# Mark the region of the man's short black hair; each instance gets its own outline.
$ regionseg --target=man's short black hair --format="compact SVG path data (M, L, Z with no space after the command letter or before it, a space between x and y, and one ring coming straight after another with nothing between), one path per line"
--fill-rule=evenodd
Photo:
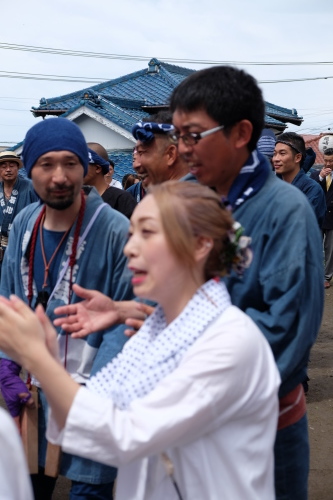
M332 156L333 154L333 148L327 148L323 153L326 157L326 155L328 156Z
M303 137L294 132L287 132L280 134L277 138L276 143L280 142L290 146L295 154L300 153L302 154L302 158L304 159L306 155L306 150L305 143Z
M244 119L249 120L253 126L252 136L248 144L249 151L255 149L257 142L264 127L265 105L261 91L253 77L244 71L231 66L218 66L196 72L188 77L173 91L170 101L170 106L172 113L177 109L190 112L202 109L213 119L218 123L225 126L225 134L229 131L233 125Z

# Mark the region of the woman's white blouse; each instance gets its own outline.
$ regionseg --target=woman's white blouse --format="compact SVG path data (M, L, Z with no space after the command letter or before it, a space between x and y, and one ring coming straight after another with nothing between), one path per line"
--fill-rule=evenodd
M62 445L64 451L119 467L116 500L178 500L177 494L161 458L161 453L165 452L174 465L174 476L184 499L199 500L274 500L273 461L273 449L277 425L279 376L269 345L253 321L236 307L230 306L189 349L178 367L160 382L153 391L143 398L132 402L128 411L120 411L110 399L104 399L83 387L78 391L63 430L59 431L51 418L47 439Z

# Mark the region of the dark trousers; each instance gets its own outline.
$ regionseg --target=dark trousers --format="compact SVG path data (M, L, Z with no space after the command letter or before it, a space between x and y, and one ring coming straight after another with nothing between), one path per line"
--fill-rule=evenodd
M275 482L276 500L307 500L308 496L309 453L308 427L307 422L307 416L305 415L296 423L277 432L274 450L275 456Z
M74 481L73 480L69 496L70 500L113 500L114 481L110 483L102 484L91 484ZM40 468L38 474L31 475L31 477L35 500L51 500L57 479L44 475L44 469Z

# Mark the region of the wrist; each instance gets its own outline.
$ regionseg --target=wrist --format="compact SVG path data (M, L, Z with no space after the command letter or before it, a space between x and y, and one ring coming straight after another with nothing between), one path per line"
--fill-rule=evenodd
M47 349L45 345L35 346L35 348L26 352L22 355L21 362L22 366L30 373L36 375L36 368L40 366L47 365L50 361L50 360L54 359L53 357Z
M119 316L119 320L117 321L119 324L123 324L128 318L135 317L139 314L136 308L137 304L135 301L122 301L116 303L117 312Z

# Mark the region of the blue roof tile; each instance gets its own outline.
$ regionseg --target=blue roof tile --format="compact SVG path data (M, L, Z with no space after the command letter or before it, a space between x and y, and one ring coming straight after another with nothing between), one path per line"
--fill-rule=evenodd
M99 113L129 131L134 122L149 114L142 111L142 106L151 106L166 105L173 90L183 79L194 72L194 70L166 63L154 58L148 62L148 68L116 78L70 94L48 99L42 98L39 107L31 108L35 116L51 113L58 113L65 117L80 106L91 106ZM275 126L284 128L286 121L300 125L303 117L299 117L295 109L289 109L266 102L266 125Z
M162 62L154 58L148 64L148 68L68 94L48 99L42 98L39 107L33 107L32 111L36 117L51 114L67 117L81 106L85 106L130 132L134 123L149 115L142 107L166 106L174 88L185 78L194 72L194 70ZM266 102L266 111L265 120L266 126L284 130L287 122L300 125L303 120L297 113L296 109L290 109ZM109 153L111 158L115 157L116 168L118 163L119 170L114 173L118 181L126 173L132 172L132 166L131 150L120 150ZM15 151L22 145L23 141L8 149Z
M113 161L115 165L113 178L121 182L125 174L131 173L135 173L132 167L132 149L127 149L125 150L116 150L108 151L109 158Z

